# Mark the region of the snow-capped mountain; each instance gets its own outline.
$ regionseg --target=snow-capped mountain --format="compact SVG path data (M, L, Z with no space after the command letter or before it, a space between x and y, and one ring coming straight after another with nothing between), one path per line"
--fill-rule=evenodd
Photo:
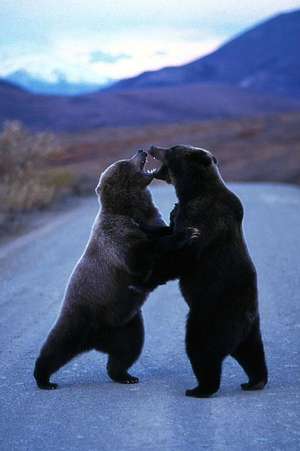
M61 73L57 74L55 81L51 82L33 75L29 72L21 69L11 73L4 78L4 80L11 82L33 93L39 94L56 95L76 95L94 92L111 84L110 80L105 81L97 84L93 83L81 82L75 83L68 81L66 77Z

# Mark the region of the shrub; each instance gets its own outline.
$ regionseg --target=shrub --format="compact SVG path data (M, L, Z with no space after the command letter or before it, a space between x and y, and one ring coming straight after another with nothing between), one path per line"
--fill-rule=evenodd
M1 216L8 215L12 216L18 213L36 209L43 208L50 204L65 186L72 183L72 176L67 173L63 170L55 169L49 169L48 160L60 151L60 146L54 135L47 133L32 133L25 129L21 123L13 121L5 124L0 136L0 210Z

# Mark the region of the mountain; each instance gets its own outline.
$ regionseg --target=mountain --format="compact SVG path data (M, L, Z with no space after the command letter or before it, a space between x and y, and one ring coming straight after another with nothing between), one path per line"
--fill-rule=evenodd
M133 91L103 92L70 97L66 96L48 96L32 94L8 82L0 81L0 125L6 120L20 120L28 127L35 130L71 131L88 130L103 127L127 126L152 124L188 122L216 118L226 118L249 117L267 113L291 111L300 111L300 101L273 96L252 93L245 89L230 86L194 84L182 85L180 89L175 86L151 89L141 89Z
M279 95L300 97L300 60L299 56L300 34L300 10L290 12L278 15L254 27L231 40L214 52L190 63L176 67L167 67L160 70L145 72L138 76L122 80L112 85L108 90L132 90L144 88L183 85L195 83L202 83L225 84Z
M0 125L6 120L20 120L28 127L37 130L73 131L94 129L100 127L135 126L150 124L191 122L208 119L238 118L292 111L300 111L300 58L298 58L298 44L300 40L300 10L277 16L240 35L211 54L186 65L145 73L137 77L123 80L105 90L74 96L32 94L10 82L0 80Z
M50 82L44 79L39 78L32 75L27 70L18 70L4 77L4 80L11 82L19 86L24 88L33 93L52 95L75 95L93 92L108 86L111 82L108 80L105 82L96 84L79 82L80 83L73 83L68 81L63 74L57 72L56 81L54 82Z

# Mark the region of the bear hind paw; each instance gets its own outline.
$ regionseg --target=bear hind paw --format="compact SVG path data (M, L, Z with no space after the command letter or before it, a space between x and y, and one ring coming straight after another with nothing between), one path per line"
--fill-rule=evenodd
M139 383L139 378L133 376L128 373L122 374L113 374L109 373L109 375L113 381L118 383L125 384L134 384Z
M189 397L202 398L207 398L212 396L218 389L206 389L206 390L198 386L196 388L192 389L186 390L185 395Z
M251 391L258 390L262 390L265 386L267 382L268 381L262 380L257 382L254 382L250 381L247 383L245 383L241 384L241 389L245 391Z
M57 389L58 385L59 384L49 382L43 383L40 382L38 383L37 384L40 389L49 390L53 390Z

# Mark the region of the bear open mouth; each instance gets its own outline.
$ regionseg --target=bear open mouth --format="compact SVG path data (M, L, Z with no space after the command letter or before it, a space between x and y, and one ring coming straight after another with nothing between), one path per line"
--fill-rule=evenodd
M160 166L161 166L160 164L158 168L157 164L158 160L157 160L153 157L149 158L150 154L148 153L145 163L144 168L144 174L148 176L155 177L156 173L160 170ZM146 164L147 162L147 166L145 169Z
M153 149L152 147L148 153L148 157L147 161L150 166L150 168L145 171L146 175L156 179L166 181L167 183L171 183L171 182L168 169L166 164L163 163L159 157L159 155L156 155L154 151L153 153ZM150 155L151 159L148 159Z
M148 171L145 171L145 166L148 160L148 153L141 149L137 151L137 153L131 158L131 162L132 160L134 164L136 169L142 173L144 175L148 175Z

